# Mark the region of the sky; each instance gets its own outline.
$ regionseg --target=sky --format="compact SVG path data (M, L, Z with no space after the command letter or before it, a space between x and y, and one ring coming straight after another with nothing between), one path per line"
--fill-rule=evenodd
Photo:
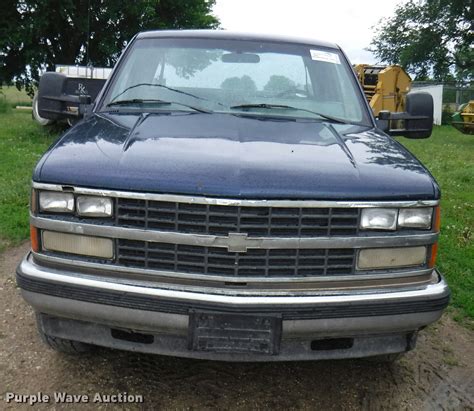
M367 63L372 64L377 62L376 58L369 51L365 50L369 45L374 34L373 26L377 24L381 18L393 16L396 5L407 0L322 0L217 0L213 12L220 19L222 28L234 31L245 31L255 33L276 34L310 38L337 43L345 51L352 63Z

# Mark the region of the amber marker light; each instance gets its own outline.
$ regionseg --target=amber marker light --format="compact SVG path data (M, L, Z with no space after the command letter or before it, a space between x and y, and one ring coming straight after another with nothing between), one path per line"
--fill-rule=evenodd
M430 257L428 265L429 268L434 268L436 261L437 254L438 250L438 243L436 242L431 246L431 250Z
M433 244L432 244L431 248L430 257L428 262L428 266L429 268L433 268L435 267L438 249L438 242L437 242ZM433 230L435 232L439 232L440 230L440 221L441 223L440 216L441 212L440 209L440 205L436 206L434 211Z
M30 225L30 235L31 247L34 252L38 252L39 250L38 231L38 229L32 225Z

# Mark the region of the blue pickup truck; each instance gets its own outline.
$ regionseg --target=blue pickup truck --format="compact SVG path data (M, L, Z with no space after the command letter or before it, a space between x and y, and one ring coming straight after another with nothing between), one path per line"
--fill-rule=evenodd
M320 41L213 31L153 31L138 34L128 45L96 100L65 93L66 76L47 72L40 81L38 107L41 116L52 120L72 116L81 119L50 147L34 170L31 197L31 250L17 268L17 282L26 301L36 310L39 333L52 349L78 354L98 346L175 356L232 361L266 361L374 357L388 361L415 347L418 331L439 318L449 301L449 288L435 266L440 220L440 189L428 170L392 136L427 138L431 135L433 115L432 97L423 93L408 93L405 113L380 112L375 120L347 57L337 45Z

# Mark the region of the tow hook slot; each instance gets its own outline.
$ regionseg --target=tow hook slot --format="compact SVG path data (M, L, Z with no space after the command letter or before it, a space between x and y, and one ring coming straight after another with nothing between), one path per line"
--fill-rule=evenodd
M245 282L225 282L224 284L227 286L242 287L246 287L248 284Z
M354 342L354 338L332 338L334 339L329 339L315 340L311 341L311 350L316 351L323 351L334 350L349 349L353 347Z
M153 335L134 332L117 329L111 329L111 334L113 338L129 342L147 344L152 344L154 341L154 337Z

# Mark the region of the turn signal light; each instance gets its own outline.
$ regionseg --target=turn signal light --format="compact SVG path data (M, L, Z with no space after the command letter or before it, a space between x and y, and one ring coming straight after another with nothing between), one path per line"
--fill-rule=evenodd
M427 251L427 246L417 246L415 247L383 248L367 249L362 249L359 251L357 267L359 270L370 269L386 269L421 265L426 263Z
M434 268L435 267L438 249L438 244L436 241L431 247L430 258L428 263L428 267L430 268Z
M31 247L34 252L38 252L39 250L38 231L38 229L32 225L30 225L30 235Z
M45 250L96 257L111 259L114 253L113 248L113 240L109 238L105 238L79 235L59 232L47 231L42 231L42 245Z

